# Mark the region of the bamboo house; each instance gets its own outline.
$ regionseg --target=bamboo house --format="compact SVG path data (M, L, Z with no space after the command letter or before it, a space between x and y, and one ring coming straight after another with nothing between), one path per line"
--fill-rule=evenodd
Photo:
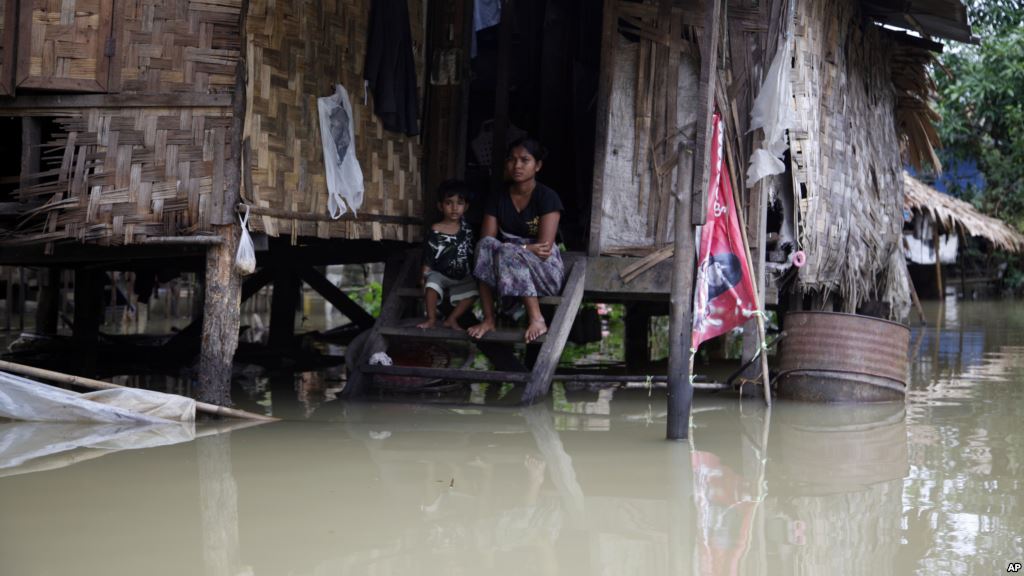
M418 244L434 213L433 189L452 175L473 183L481 200L500 180L502 171L492 168L511 136L529 132L552 150L541 179L558 191L565 205L560 234L569 251L566 288L555 303L549 336L528 363L491 350L496 372L469 377L526 383L528 400L545 393L582 298L628 303L627 356L638 366L648 360L647 325L651 315L668 313L673 280L673 238L703 219L710 114L717 108L725 118L727 161L742 207L758 282L768 305L798 309L813 304L851 311L876 300L899 310L909 298L901 241L904 160L931 160L935 144L928 66L942 39L973 41L960 0L839 0L831 3L812 0L506 0L489 4L490 26L475 28L474 1L431 3L419 0L1 0L0 103L8 136L2 177L0 261L82 270L170 262L207 270L207 341L224 343L205 363L222 366L207 386L221 389L237 332L238 299L269 283L291 287L305 280L363 326L373 327L366 353L402 335L404 267L397 257ZM332 218L317 103L341 84L350 96L355 153L364 180L359 209ZM752 154L764 144L762 130L751 131L751 111L774 58L784 48L792 53L783 70L797 124L789 128L783 171L742 187ZM376 322L325 280L314 265L386 260L394 286ZM397 131L378 86L364 86L367 57L379 32L400 49L401 98L414 99L411 124ZM238 239L238 214L247 212L258 251L258 271L242 283L230 265ZM270 330L286 337L295 330L286 290L276 290ZM680 227L675 207L693 203ZM796 251L807 254L803 268L791 266ZM89 292L76 287L86 311ZM438 369L438 377L462 376Z

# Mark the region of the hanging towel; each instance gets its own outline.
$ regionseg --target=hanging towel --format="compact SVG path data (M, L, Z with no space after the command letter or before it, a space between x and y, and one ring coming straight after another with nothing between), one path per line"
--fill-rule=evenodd
M362 205L364 189L362 172L355 154L355 145L352 110L347 91L339 84L334 95L318 98L318 109L328 191L328 209L332 218L338 218L350 208L355 214Z
M407 0L374 0L371 7L368 31L367 50L364 66L364 76L373 95L374 112L381 120L385 129L410 135L419 135L417 83Z

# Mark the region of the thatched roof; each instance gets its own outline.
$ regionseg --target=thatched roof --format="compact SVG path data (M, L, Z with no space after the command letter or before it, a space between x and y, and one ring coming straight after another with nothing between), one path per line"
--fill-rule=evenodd
M1012 252L1024 252L1024 236L1001 220L982 214L970 204L936 190L904 172L904 208L918 211L934 219L945 229L958 228L966 235L986 238L999 248Z

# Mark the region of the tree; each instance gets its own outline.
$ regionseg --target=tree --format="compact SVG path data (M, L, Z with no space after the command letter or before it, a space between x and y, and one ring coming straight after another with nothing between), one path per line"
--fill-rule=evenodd
M986 181L984 190L955 190L974 202L985 212L1001 218L1019 229L1024 229L1024 103L1024 3L1020 0L969 0L968 11L975 34L982 38L979 45L952 44L940 58L940 65L935 72L938 95L938 109L943 117L939 130L943 146L943 156L950 160L975 160Z

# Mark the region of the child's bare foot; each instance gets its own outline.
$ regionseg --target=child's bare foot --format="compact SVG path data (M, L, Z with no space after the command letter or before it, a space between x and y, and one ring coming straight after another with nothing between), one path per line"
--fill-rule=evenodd
M531 343L541 336L547 333L548 329L543 319L535 321L531 320L528 325L525 334L525 340L527 343Z
M494 321L485 319L485 320L478 324L471 327L467 330L468 334L473 338L478 339L482 337L489 332L495 329Z
M463 331L463 328L458 324L457 319L458 318L450 317L443 322L443 327L448 328L454 330Z
M417 328L423 329L427 329L435 327L436 323L435 319L428 318L426 321L417 324Z

